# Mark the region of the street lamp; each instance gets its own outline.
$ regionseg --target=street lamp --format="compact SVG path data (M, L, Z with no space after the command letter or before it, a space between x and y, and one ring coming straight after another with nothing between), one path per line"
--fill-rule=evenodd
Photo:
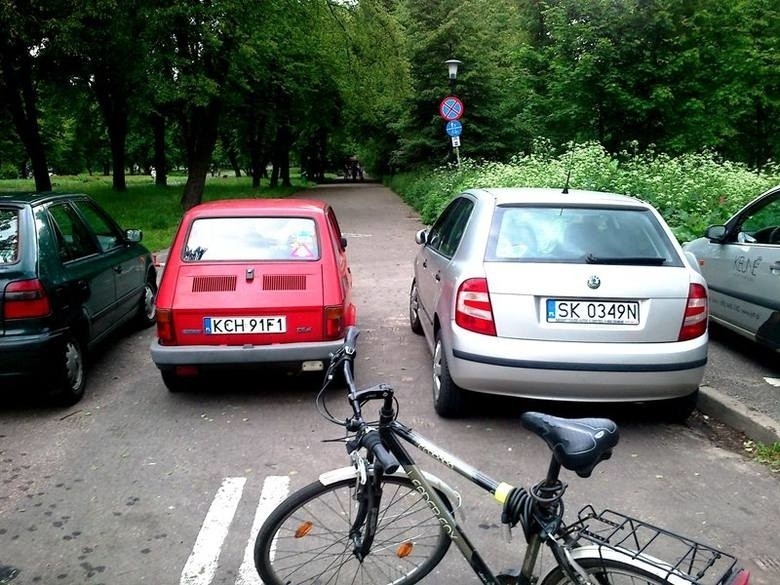
M454 94L456 84L458 68L462 63L462 62L456 59L447 59L444 63L447 67L451 93ZM457 125L457 132L451 133L452 146L456 156L457 166L459 169L461 165L459 149L460 143L460 123L452 120L449 124ZM453 100L460 105L460 111L456 119L460 117L460 113L462 113L462 103L453 96L452 98L447 98ZM451 120L454 118L445 118ZM448 134L451 132L448 128Z
M462 62L456 59L450 59L443 62L447 66L448 72L448 76L450 81L450 85L453 90L456 83L458 67Z

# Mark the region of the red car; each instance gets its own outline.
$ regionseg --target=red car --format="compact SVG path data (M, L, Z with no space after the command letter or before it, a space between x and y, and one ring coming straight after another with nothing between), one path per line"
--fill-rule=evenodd
M165 266L156 300L157 338L151 346L152 357L170 391L183 390L190 381L204 371L241 366L283 366L305 371L322 371L327 365L330 354L342 345L346 327L356 323L356 309L352 300L352 280L345 250L346 244L333 209L322 201L294 199L246 199L205 203L192 208L182 218Z

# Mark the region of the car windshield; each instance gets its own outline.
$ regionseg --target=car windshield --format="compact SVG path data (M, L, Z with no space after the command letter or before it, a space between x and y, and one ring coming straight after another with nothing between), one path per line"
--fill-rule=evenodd
M251 261L274 260L308 261L319 259L320 249L315 222L312 218L289 217L219 217L196 219L192 224L183 253L183 260L187 262L210 261L253 260Z
M18 258L18 211L14 209L4 209L0 208L0 264L8 264L16 262Z
M516 261L642 265L659 265L680 266L681 262L666 234L653 214L648 209L638 208L498 206L494 215L486 256L488 261Z

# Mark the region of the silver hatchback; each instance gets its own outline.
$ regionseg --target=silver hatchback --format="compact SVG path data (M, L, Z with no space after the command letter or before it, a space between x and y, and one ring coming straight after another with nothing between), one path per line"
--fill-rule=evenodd
M692 258L684 253L660 214L649 204L630 197L607 193L530 188L470 189L453 199L429 230L421 230L415 237L421 248L416 257L410 295L410 322L412 330L425 336L433 357L433 394L436 411L446 417L462 415L473 391L539 399L598 402L636 402L668 400L668 411L683 419L694 409L707 358L707 287Z

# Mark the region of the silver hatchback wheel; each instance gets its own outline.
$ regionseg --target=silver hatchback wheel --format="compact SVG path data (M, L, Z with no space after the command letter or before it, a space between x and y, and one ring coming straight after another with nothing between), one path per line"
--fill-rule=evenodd
M413 281L411 287L409 298L409 317L411 330L417 334L422 334L423 331L419 315L419 295L416 281Z
M468 394L454 382L450 374L445 351L439 334L436 334L433 358L433 385L432 383L434 407L439 415L446 418L460 416L465 410Z

